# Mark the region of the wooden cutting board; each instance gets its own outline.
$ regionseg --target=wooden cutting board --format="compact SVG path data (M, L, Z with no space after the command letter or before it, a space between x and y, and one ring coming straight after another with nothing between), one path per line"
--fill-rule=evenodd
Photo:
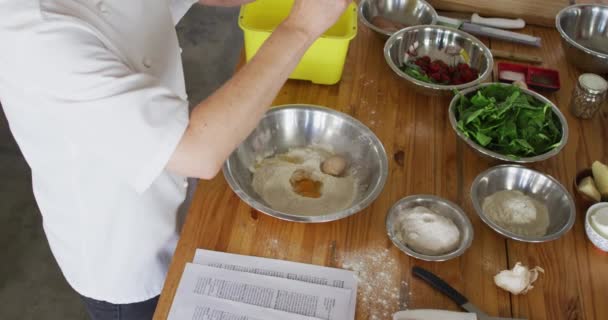
M570 4L570 0L499 0L495 1L481 0L428 0L436 10L467 12L476 12L483 16L496 17L523 18L527 23L532 24L546 26L555 26L555 15L563 8ZM587 2L602 2L600 1L586 1ZM586 2L584 1L577 1L578 2Z

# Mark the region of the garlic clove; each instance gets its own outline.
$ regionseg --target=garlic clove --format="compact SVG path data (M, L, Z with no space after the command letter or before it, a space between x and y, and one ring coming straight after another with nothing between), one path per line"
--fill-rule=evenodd
M509 270L504 270L498 273L494 278L495 284L501 288L515 295L526 293L533 288L533 283L538 279L540 271L544 273L544 269L538 266L531 269L521 264L521 262L517 262L513 269Z

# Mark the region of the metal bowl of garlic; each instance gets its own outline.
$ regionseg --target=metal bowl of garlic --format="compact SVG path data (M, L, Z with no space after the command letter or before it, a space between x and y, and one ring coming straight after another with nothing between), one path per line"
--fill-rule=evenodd
M361 122L350 116L326 107L298 104L274 107L269 110L252 133L230 156L223 167L224 176L230 187L243 201L256 210L279 219L297 222L314 223L333 221L353 215L365 209L378 197L384 187L388 173L388 161L384 147L376 135ZM255 191L253 186L254 168L260 160L284 153L294 148L306 147L311 145L327 147L335 154L343 156L348 161L348 171L357 181L357 193L350 205L342 209L331 212L319 212L314 214L276 210Z
M386 227L388 236L391 240L401 251L410 256L421 260L430 261L446 261L460 256L471 246L474 235L474 231L471 223L466 213L457 205L445 199L432 195L412 195L404 198L395 203L388 213L386 219ZM440 254L427 254L419 252L407 245L403 239L399 236L400 219L407 211L418 207L422 207L430 210L438 215L448 218L455 224L459 232L459 238L458 245L451 251Z
M558 181L552 177L520 165L500 165L491 168L479 174L473 182L470 194L473 205L478 215L487 225L498 233L508 238L520 241L534 243L544 242L558 239L570 230L575 222L576 210L573 198L565 187ZM549 212L548 226L544 235L540 236L527 236L512 232L494 222L482 209L484 201L487 197L504 190L512 190L519 191L533 199L545 204Z

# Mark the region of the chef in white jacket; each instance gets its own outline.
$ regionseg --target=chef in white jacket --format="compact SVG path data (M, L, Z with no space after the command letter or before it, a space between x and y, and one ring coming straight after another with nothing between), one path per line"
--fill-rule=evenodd
M176 211L185 198L188 177L211 179L217 174L226 158L255 127L308 47L337 20L350 0L296 0L290 16L282 23L250 62L223 86L196 107L189 118L180 51L174 26L195 1L189 0L0 0L0 99L14 136L31 168L34 193L43 217L43 226L52 251L70 285L81 295L92 319L151 319L177 240ZM205 5L239 5L252 0L200 0Z

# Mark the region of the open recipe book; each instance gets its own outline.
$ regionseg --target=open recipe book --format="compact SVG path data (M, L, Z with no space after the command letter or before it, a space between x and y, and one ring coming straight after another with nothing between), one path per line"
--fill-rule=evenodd
M187 264L179 284L168 318L170 320L313 320L317 319L332 320L354 320L355 311L357 283L353 272L345 270L272 259L238 255L198 249L192 263Z

